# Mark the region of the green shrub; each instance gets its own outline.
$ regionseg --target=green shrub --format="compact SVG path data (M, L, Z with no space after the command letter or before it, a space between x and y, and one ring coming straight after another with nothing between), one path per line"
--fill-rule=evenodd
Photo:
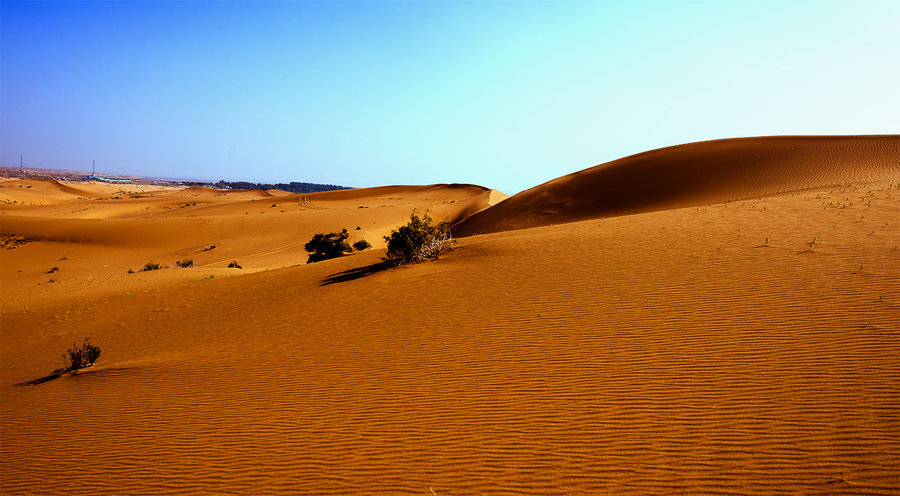
M99 347L94 345L89 342L89 338L86 337L80 347L77 343L73 343L73 348L67 350L67 354L62 355L65 363L64 371L78 370L93 365L100 355L101 351Z
M182 260L176 261L176 266L183 268L193 267L193 260L191 259L184 259L186 260Z
M386 256L381 259L385 262L394 265L406 264L419 262L429 259L437 258L442 250L450 247L452 240L448 222L434 223L433 219L426 213L420 218L414 211L410 216L410 221L405 225L391 232L385 239L388 243Z
M139 270L143 271L147 271L158 270L161 268L160 264L152 262L147 262L144 267Z
M242 267L235 261L233 261L229 263L228 268L233 268L242 269Z
M347 241L349 234L345 228L341 233L331 233L327 234L319 233L314 236L304 247L307 252L312 252L308 258L307 263L311 263L339 257L344 253L353 251Z
M367 241L363 239L358 241L353 244L353 248L357 251L361 251L371 247L371 244Z

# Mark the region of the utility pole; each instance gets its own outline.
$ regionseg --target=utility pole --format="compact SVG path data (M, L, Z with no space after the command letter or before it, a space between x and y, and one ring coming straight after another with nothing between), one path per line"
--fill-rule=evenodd
M20 169L22 177L22 179L25 179L25 176L23 162L23 154L20 153Z
M95 159L93 159L92 162L92 175L96 175L95 166Z

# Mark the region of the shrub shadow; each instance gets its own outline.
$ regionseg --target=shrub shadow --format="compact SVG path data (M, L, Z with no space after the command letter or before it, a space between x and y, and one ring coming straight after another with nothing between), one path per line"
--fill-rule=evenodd
M329 276L322 281L322 286L351 281L377 273L387 269L392 266L384 261L370 265L356 268L333 274Z
M29 386L38 385L59 378L64 374L55 372L48 375L34 380L17 383L16 386Z

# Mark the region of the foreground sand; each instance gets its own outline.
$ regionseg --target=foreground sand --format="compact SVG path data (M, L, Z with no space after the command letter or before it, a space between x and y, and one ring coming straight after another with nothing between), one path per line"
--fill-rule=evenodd
M751 200L644 213L470 237L436 262L381 271L364 269L378 261L378 250L311 265L284 266L305 258L297 246L267 257L250 273L236 277L220 266L230 255L202 267L125 275L122 269L153 254L176 254L168 243L103 244L93 239L70 244L68 260L56 261L62 241L38 241L3 251L1 489L4 494L62 493L195 494L222 493L353 494L477 494L895 494L900 492L900 183L899 175ZM472 212L487 205L484 189L432 187L409 204L395 206L397 220L376 221L375 234L401 222L409 209L462 204ZM59 353L86 335L103 347L99 366L37 386L16 386L60 366ZM297 209L298 247L318 225L354 225L366 208L306 200L309 214ZM2 225L51 232L45 206L4 212ZM208 223L231 227L239 217L230 205L248 200L236 198L209 206ZM387 203L378 192L351 195L353 202ZM97 261L81 260L93 253L108 254L108 276ZM236 245L244 237L236 230L218 234ZM227 249L257 253L254 240ZM99 290L79 278L94 277L106 287ZM61 269L49 276L43 268L52 262ZM284 244L281 232L268 241ZM172 222L163 215L146 222ZM412 198L414 187L397 196Z

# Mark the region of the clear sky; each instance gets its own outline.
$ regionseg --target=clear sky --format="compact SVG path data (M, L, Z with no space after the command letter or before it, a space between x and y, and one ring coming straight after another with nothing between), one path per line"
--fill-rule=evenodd
M178 2L0 2L0 162L17 166L23 153L26 166L88 170L96 158L98 172L162 177L280 182L293 180L363 186L449 182L477 183L511 194L565 174L634 153L687 142L730 137L790 134L900 134L900 1L638 1L436 1Z

